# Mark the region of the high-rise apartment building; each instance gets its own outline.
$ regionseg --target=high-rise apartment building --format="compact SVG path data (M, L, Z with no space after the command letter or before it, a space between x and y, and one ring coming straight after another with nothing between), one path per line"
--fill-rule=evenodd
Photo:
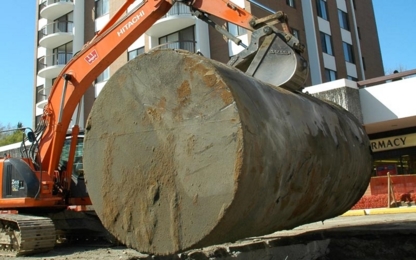
M256 2L273 10L281 10L289 15L289 23L294 33L306 47L304 55L310 66L310 73L306 85L314 85L341 78L360 80L384 75L380 50L373 8L371 0L256 0ZM34 118L37 123L42 112L55 79L65 65L106 23L124 2L123 0L38 0L38 15L36 47L37 60L35 74L35 101ZM243 48L229 41L202 21L192 16L188 7L177 2L171 10L134 43L112 64L98 77L84 97L81 109L81 127L86 119L95 99L110 76L127 61L142 53L154 48L178 48L200 53L205 56L225 63ZM234 25L218 19L212 19L248 44L250 32ZM248 10L258 18L271 14L250 1L240 0L231 1ZM140 4L143 0L137 0L131 8Z

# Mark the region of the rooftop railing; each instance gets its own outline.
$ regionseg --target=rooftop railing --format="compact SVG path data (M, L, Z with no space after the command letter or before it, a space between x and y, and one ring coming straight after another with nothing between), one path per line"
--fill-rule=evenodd
M196 41L192 41L191 40L187 41L178 41L168 42L154 47L152 50L163 49L181 49L185 50L196 53L195 52Z
M60 32L71 32L72 34L73 26L73 22L71 21L55 21L57 22L50 23L41 28L38 33L38 40L40 40L44 37L48 35Z
M169 11L169 12L164 15L163 18L170 17L168 16L173 16L183 14L191 14L189 6L183 5L185 4L175 3Z
M42 2L39 6L39 10L41 10L46 7L52 4L58 3L61 2L73 2L73 0L54 0L50 3L47 3L50 1L45 0L47 1Z
M41 102L47 99L50 91L53 88L51 87L42 87L37 89L36 102L37 103Z
M385 76L378 77L361 81L357 82L358 87L361 88L368 87L373 85L387 83L385 82L392 81L400 80L402 79L409 76L416 75L416 69L412 69L414 70L410 70L402 72L395 73Z
M47 2L48 1L45 1L39 4L39 11L40 11L48 5Z
M42 57L38 59L37 70L38 72L43 69L49 66L62 65L66 65L73 56L73 53L64 53L58 52L51 55L47 55Z
M55 3L62 2L73 2L73 0L54 0L53 2Z

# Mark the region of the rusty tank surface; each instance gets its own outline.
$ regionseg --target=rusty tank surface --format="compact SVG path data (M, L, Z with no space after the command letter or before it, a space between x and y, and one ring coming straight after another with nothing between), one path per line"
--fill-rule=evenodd
M336 105L299 93L295 93L271 86L246 75L236 69L186 51L163 50L144 54L126 64L111 77L95 102L87 124L84 151L84 167L88 190L95 209L104 226L123 243L141 252L164 255L254 236L262 235L337 216L351 208L365 192L371 175L371 157L368 138L361 125L350 113Z

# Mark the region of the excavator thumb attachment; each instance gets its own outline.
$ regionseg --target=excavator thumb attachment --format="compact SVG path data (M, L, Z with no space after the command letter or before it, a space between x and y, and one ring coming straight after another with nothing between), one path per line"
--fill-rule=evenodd
M292 91L300 91L303 87L308 74L308 66L306 60L293 48L288 45L288 41L284 40L282 34L271 26L266 26L256 30L253 32L249 47L235 56L228 62L228 65L235 67L249 75L264 82L268 83L275 87L280 87Z

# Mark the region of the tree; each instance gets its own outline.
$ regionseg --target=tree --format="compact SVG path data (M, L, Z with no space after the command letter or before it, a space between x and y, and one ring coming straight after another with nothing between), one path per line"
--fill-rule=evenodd
M19 130L21 128L23 128L23 124L19 121L16 126L17 127L11 127L9 123L7 127L0 125L0 146L3 146L15 143L20 142L23 140L24 132L24 130ZM14 129L18 129L18 130L12 130Z

